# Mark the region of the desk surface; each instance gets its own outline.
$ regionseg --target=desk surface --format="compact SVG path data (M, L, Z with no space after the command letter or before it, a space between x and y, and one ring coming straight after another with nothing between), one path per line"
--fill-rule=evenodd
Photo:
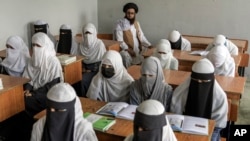
M30 81L31 80L21 77L15 77L7 75L0 74L0 78L2 79L3 87L5 87L1 90L0 91L0 95L5 92L12 89L17 86L20 85L22 85Z
M101 141L102 140L116 140L114 139L122 140L127 136L133 133L133 121L116 118L116 124L110 127L110 129L105 132L102 132L96 131L98 139ZM84 112L89 112L94 113L100 108L106 104L106 102L104 102L93 100L86 98L80 98ZM180 141L193 140L206 141L210 140L210 137L212 136L206 136L190 134L174 132L178 140ZM215 126L215 121L211 120L209 120L209 135L212 135L213 130ZM34 118L38 119L45 115L45 111L42 111L34 117Z
M232 77L218 76L216 75L215 77L218 82L222 88L226 93L228 98L232 100L231 107L230 115L229 120L232 121L237 121L238 110L240 101L241 95L244 91L244 87L246 82L246 78L244 77ZM175 88L187 79L191 74L191 72L182 71L170 70L163 70L165 81L166 82L174 88ZM135 65L134 66L130 66L127 70L128 72L135 80L140 78L141 74L140 72L141 66Z
M103 42L107 50L113 50L120 51L120 44L121 42L113 40L103 39L101 39ZM76 34L75 38L76 38L77 43L78 43L82 42L83 38L82 39L82 34Z
M173 55L177 60L178 58L179 64L182 60L183 61L195 62L203 58L201 57L203 56L197 55L195 55L189 54L193 51L185 51L177 50L173 50ZM239 66L241 61L242 54L240 52L240 54L236 56L231 56L234 58L236 66ZM152 48L150 49L149 49L146 51L145 52L143 55L144 57L148 57L152 55L153 55L154 51L157 48Z
M2 91L1 89L0 92L0 122L20 112L24 110L24 101L23 88L23 84L29 82L29 79L24 78L20 77L14 77L7 75L0 74L0 78L2 79L3 87Z
M246 79L245 77L232 77L220 76L216 75L215 77L218 82L225 92L234 94L239 95L243 94L245 85ZM165 79L166 82L174 87L178 86L179 85L187 79L191 74L191 72L184 71L168 70L164 69L163 71ZM136 65L132 65L134 66L130 66L127 70L130 75L136 80L140 78L141 76L141 71L140 73L141 67L142 66Z

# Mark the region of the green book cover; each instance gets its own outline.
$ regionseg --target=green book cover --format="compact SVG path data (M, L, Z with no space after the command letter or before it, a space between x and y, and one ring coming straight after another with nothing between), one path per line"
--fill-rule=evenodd
M101 131L105 131L109 129L113 124L115 124L116 121L115 118L112 118L108 117L95 114L86 112L86 114L85 112L83 116L85 117L84 118L91 122L93 124L93 128L96 130Z

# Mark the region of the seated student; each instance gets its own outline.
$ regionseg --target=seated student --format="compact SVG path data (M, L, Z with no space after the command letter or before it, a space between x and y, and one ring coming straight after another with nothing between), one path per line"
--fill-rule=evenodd
M179 63L177 59L174 57L172 52L170 43L169 41L165 39L161 39L156 46L155 53L154 51L154 56L157 57L160 61L162 68L165 69L178 70Z
M224 45L219 45L214 47L213 47L209 53L207 55L207 59L209 59L212 63L214 65L215 71L214 70L215 75L229 76L234 77L235 75L235 62L233 58L231 56L229 52Z
M27 46L24 42L23 39L18 36L11 36L7 39L6 44L6 48L7 46L6 53L6 57L0 64L0 73L9 75L14 76L18 76L18 77L22 76L22 75L30 57L29 51Z
M41 20L36 20L38 21L34 22L34 31L35 33L42 32L48 35L48 36L53 43L55 47L56 41L54 37L50 32L49 30L49 26L47 22L46 24L46 22Z
M59 41L56 46L56 49L58 53L69 54L76 55L77 53L78 46L76 41L75 38L72 38L72 31L70 26L65 24L63 24L62 26L61 24L60 30Z
M165 114L165 110L164 107L159 101L150 99L143 102L137 107L134 120L134 132L131 136L126 137L124 141L177 141L177 140L169 122L168 119Z
M31 141L41 141L45 140L52 141L97 141L97 138L93 129L92 124L83 117L83 113L81 103L74 90L69 84L65 83L59 83L52 87L49 91L46 98L47 106L46 110L47 114L36 122L33 126L31 137Z
M220 35L215 36L212 43L209 44L205 50L208 51L209 51L214 47L220 45L224 45L228 50L231 55L238 55L238 48L233 42L229 40L223 35L222 35L218 34Z
M191 44L188 40L181 36L181 33L180 35L179 31L174 30L169 34L168 39L171 45L171 48L174 49L182 50L187 51L191 51Z
M88 90L90 84L93 77L98 73L101 62L103 56L106 51L105 45L104 44L101 40L97 38L97 32L95 26L91 23L89 23L85 25L82 30L83 37L83 41L78 49L78 54L85 57L85 58L83 61L83 66L82 87L82 96L86 97L86 94Z
M120 55L117 51L109 50L104 54L100 69L98 73L93 78L86 96L92 99L104 101L109 102L118 102L116 101L123 102L128 102L129 98L129 88L133 80L133 78L129 75L127 71L123 65L121 56Z
M173 94L170 108L170 112L180 114L188 115L210 119L217 121L215 127L212 137L212 141L216 141L220 139L220 133L221 129L225 128L227 123L227 119L228 107L227 97L225 93L216 80L214 76L214 68L212 64L208 59L205 58L198 61L193 64L192 69L191 77L186 80L175 89Z
M145 59L142 64L141 71L142 76L139 80L135 80L131 85L130 90L130 104L138 105L144 101L148 99L154 99L160 101L164 106L167 112L169 111L172 94L172 87L166 83L165 84L165 79L163 73L159 60L155 57L152 56Z
M46 95L49 89L54 85L59 82L63 81L63 76L61 64L56 56L56 53L54 49L54 45L46 34L40 32L33 35L32 39L33 53L31 58L23 74L23 77L30 79L30 82L26 84L24 88L25 92L24 91L25 99L25 107L28 114L33 117L36 114L46 108Z

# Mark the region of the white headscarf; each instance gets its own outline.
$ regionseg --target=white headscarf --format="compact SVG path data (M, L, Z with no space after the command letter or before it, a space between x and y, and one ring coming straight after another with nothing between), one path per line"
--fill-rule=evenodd
M218 35L214 37L213 44L215 46L221 45L225 45L226 47L226 40L227 40L225 36L223 35Z
M165 111L164 107L160 102L156 100L151 99L143 102L138 106L137 111L138 111L146 115L153 116L155 116L163 114ZM166 118L166 123L167 123L162 129L162 141L177 141L177 140L173 131L170 125L167 116ZM126 141L132 141L134 137L133 133L132 135L128 136L125 140Z
M25 67L27 64L30 57L29 51L27 46L22 39L18 36L10 36L7 40L6 45L8 45L12 47L14 49L7 48L6 51L6 58L2 61L1 65L5 67L5 69L8 73L9 75L14 76L22 76L23 70L24 72Z
M214 80L213 93L213 97L212 110L211 119L215 120L216 122L216 127L224 128L226 126L227 120L228 105L227 98L226 94L216 80ZM175 89L173 94L170 108L170 112L178 114L183 114L184 110L185 112L186 103L188 95L191 78L190 77L186 80ZM192 71L193 71L197 73L205 73L203 74L211 73L215 70L212 64L208 59L204 58L194 63L192 69Z
M74 108L75 110L74 132L74 140L78 141L82 140L97 141L97 139L91 123L87 121L87 120L83 118L83 113L81 103L74 90L69 84L65 83L58 83L50 89L47 95L47 98L53 101L61 103L66 102L73 101L71 100L76 99ZM46 121L46 116L44 116L36 122L33 126L33 128L31 136L31 141L41 141L43 133L44 126Z
M211 51L207 54L207 58L211 61L215 68L215 74L217 75L230 76L234 77L235 75L235 64L234 60L231 56L227 48L223 45L218 45L211 49Z
M180 39L181 35L179 31L175 30L173 30L169 35L168 39L170 40L168 41L175 42L176 42Z
M39 47L33 46L33 53L31 59L28 64L28 65L23 74L24 77L31 79L30 84L36 89L43 86L47 83L59 77L62 82L63 80L63 76L61 64L56 56L56 53L54 49L54 45L45 33L40 32L35 34L34 34L32 38L32 44L37 44L41 46L42 47Z
M88 24L84 26L82 31L83 37L83 41L81 45L80 46L79 50L79 54L85 56L86 58L85 60L84 58L84 63L88 64L97 62L101 61L101 60L103 56L106 51L105 45L104 44L101 40L97 38L97 32L95 27L92 23L88 23ZM90 32L92 34L85 34L86 32Z
M130 84L132 83L133 79L128 73L126 69L124 68L120 54L116 51L110 50L108 51L107 51L103 57L103 60L100 66L101 67L103 63L104 64L112 65L114 69L115 73L111 78L106 78L103 76L101 71L102 69L100 68L98 73L93 78L87 93L87 97L91 98L92 99L100 99L100 100L109 102L110 101L128 101Z
M154 52L154 56L156 56L160 61L161 65L163 69L173 69L175 68L171 68L171 63L178 62L176 58L174 57L173 56L171 46L169 41L165 39L161 39L157 45L156 44L156 48ZM167 54L161 54L158 52L163 52ZM178 67L178 64L177 65Z
M46 25L47 29L47 34L50 39L55 46L56 42L56 41L54 37L51 33L49 29L49 26L47 22L40 20L38 20L34 22L34 25Z

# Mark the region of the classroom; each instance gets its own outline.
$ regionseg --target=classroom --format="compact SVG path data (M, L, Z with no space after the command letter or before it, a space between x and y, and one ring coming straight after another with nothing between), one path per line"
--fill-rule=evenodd
M225 86L223 87L231 106L230 120L232 123L227 124L234 125L242 124L245 125L250 125L250 113L249 106L250 77L249 56L250 51L248 45L250 38L250 33L247 28L250 24L249 11L250 2L246 0L237 1L233 0L190 0L186 1L164 0L125 0L121 1L117 0L40 0L33 1L27 0L10 0L12 1L2 0L0 6L0 57L5 54L6 46L6 41L10 36L15 35L20 36L28 47L32 48L31 40L34 32L33 23L38 20L42 20L48 22L50 33L56 37L60 34L60 25L65 24L71 25L72 35L81 35L83 26L91 22L96 28L97 34L101 35L113 35L116 21L124 17L123 7L126 3L131 2L136 3L139 8L136 18L139 22L144 35L153 46L157 44L160 39L167 39L170 32L177 29L181 34L189 36L208 37L212 40L215 35L221 34L225 35L227 39L231 39L242 40L246 49L241 49L241 59L238 63L235 71L239 73L236 79L224 78L220 79L219 83L225 83L239 89L235 91ZM81 57L77 56L76 61L71 66L67 65L62 66L64 81L73 84L81 80L83 71L81 65ZM125 127L124 131L107 131L113 135L114 140L122 140L131 132L133 127L131 122L123 121L125 125L129 123L129 127ZM5 141L4 134L13 135L16 133L11 133L12 129L5 128L8 125L15 126L12 124L2 124L0 120L0 141ZM118 42L109 41L113 39L102 39L107 49L116 50ZM188 139L207 140L207 138L200 138L187 135L186 137L177 132L176 137L182 140ZM22 85L29 81L26 79L21 79L12 84L20 86L14 92L22 92ZM96 132L98 139L108 140L109 136L101 132ZM86 108L88 112L95 112L103 103L98 103L96 107ZM184 81L180 77L179 82L170 82L174 88ZM185 74L185 78L191 72L185 73L186 70L190 71L190 68L182 71L177 75ZM221 139L229 141L229 135L227 134ZM241 82L242 86L233 85L236 81ZM1 73L0 75L1 80L8 80ZM111 129L119 129L120 123ZM214 120L209 122L215 127ZM164 71L164 75L173 73ZM11 88L12 79L8 79ZM81 102L87 100L80 97ZM17 121L21 119L11 119L10 120ZM136 80L130 72L134 71L127 72ZM29 120L26 117L20 120ZM23 107L23 105L17 105L17 107ZM21 126L16 130L22 130ZM245 59L244 53L248 55ZM191 65L195 62L185 64ZM165 80L169 79L165 75ZM25 135L25 139L30 138ZM0 115L0 119L4 116Z

